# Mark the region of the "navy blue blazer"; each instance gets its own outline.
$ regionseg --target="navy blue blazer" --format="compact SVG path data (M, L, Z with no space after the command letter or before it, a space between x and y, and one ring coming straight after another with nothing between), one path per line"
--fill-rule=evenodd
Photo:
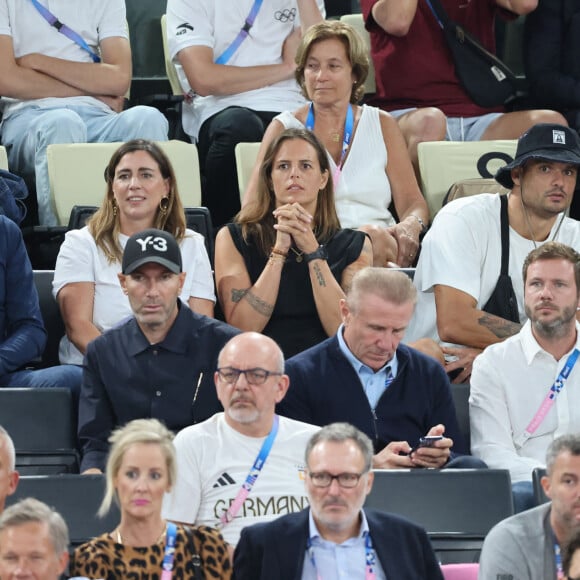
M357 373L341 351L336 335L289 359L286 364L286 372L290 378L290 387L285 397L278 406L278 411L281 415L309 423L322 426L338 421L349 422L368 435L374 443L375 451L379 453L390 441L406 441L412 446L435 425L441 423L445 425L445 435L453 439L453 458L458 453L468 453L458 426L449 380L442 366L435 360L403 344L397 347L398 369L397 376L380 398L375 410L371 408Z
M302 572L309 531L308 522L309 509L281 517L271 522L249 526L243 529L234 554L233 580L300 580ZM374 550L388 579L407 580L443 580L441 570L424 529L398 516L365 509Z

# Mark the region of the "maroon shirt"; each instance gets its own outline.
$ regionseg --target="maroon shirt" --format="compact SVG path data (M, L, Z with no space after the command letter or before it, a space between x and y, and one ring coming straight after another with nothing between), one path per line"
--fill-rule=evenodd
M491 109L482 108L475 104L464 90L455 74L453 60L445 40L443 32L425 0L419 0L416 15L406 36L396 37L385 32L372 18L371 9L377 0L361 0L362 11L371 37L371 53L375 69L377 92L371 103L387 111L406 108L435 106L451 117L468 117L481 115L495 111L503 111L502 107ZM460 24L491 52L495 53L495 38L494 25L496 14L516 16L498 7L495 0L440 0L449 18Z

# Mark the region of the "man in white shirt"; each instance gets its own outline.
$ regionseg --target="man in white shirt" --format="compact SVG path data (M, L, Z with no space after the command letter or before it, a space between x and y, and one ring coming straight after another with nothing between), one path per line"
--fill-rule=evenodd
M10 169L16 173L35 178L40 224L51 226L58 222L50 196L46 148L53 143L93 143L123 141L139 138L167 141L167 120L156 108L139 106L123 111L124 99L131 82L131 50L128 39L124 0L77 0L73 3L66 0L0 0L0 95L4 118L2 122L2 144L7 147ZM50 13L43 13L49 7Z
M488 347L474 362L471 381L470 410L472 453L486 462L490 468L510 469L517 509L529 507L532 496L531 480L533 468L545 465L544 460L549 445L556 436L580 431L580 364L575 364L576 349L580 349L579 325L576 318L580 294L580 254L568 246L555 242L548 242L531 252L525 260L523 270L525 307L528 320L519 333L501 343Z
M417 306L405 337L407 341L428 337L464 347L445 347L444 353L459 358L447 365L447 372L459 372L455 382L465 382L469 376L473 359L486 347L517 333L526 319L524 307L521 267L528 253L539 244L549 240L555 240L580 250L580 223L565 216L573 197L580 160L580 141L575 131L561 125L538 123L520 137L513 162L501 168L496 175L496 181L511 191L507 198L506 236L510 255L507 270L513 289L512 312L507 312L508 299L500 294L495 304L489 303L498 287L502 262L501 207L504 196L484 194L456 200L445 206L437 215L430 230L424 238L414 280L419 291Z
M176 62L181 84L186 95L182 116L184 130L198 146L203 177L203 204L210 209L214 227L227 223L240 208L240 197L235 166L235 145L240 142L259 142L273 117L284 110L294 110L305 103L294 77L295 65L294 58L302 32L325 17L323 0L233 0L167 0L167 31L170 56Z
M284 397L289 385L288 376L284 374L284 361L282 351L272 339L258 333L248 332L232 338L223 348L218 359L218 368L214 377L218 397L224 408L224 413L219 413L204 422L183 429L175 439L179 477L176 484L164 501L164 518L188 524L217 526L228 543L235 546L243 527L258 522L269 521L279 516L304 509L308 504L304 489L304 451L308 440L317 427L275 415L275 405Z

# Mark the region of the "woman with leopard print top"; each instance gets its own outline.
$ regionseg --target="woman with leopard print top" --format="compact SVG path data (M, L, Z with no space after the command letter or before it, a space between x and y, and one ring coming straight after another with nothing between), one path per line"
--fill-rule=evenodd
M71 574L95 579L116 580L120 579L159 580L178 579L231 579L231 565L226 544L219 532L209 527L201 526L193 528L166 522L161 515L163 497L176 480L176 461L171 432L155 419L138 419L115 431L110 437L111 447L106 470L107 490L98 514L107 513L114 498L119 504L121 513L120 525L109 533L101 535L76 549L71 564Z

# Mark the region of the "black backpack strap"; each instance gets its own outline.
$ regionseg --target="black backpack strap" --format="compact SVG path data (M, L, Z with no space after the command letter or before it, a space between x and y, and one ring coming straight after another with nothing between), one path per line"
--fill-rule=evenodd
M501 275L508 275L509 259L509 228L508 205L507 195L500 195L500 216L501 238L502 253L501 260Z

